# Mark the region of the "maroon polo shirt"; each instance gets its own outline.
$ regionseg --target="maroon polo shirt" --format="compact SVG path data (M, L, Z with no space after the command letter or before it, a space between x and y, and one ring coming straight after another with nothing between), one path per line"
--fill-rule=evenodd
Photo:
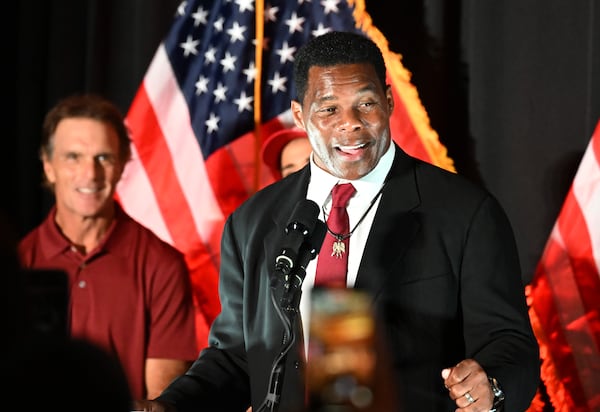
M178 251L131 218L117 204L115 219L101 244L87 255L81 255L61 233L54 219L56 210L52 209L45 220L22 239L18 249L21 262L25 268L40 269L58 269L67 273L69 280L69 330L72 336L88 339L116 355L125 370L134 399L145 399L144 368L146 358L162 358L195 360L198 354L195 333L194 309L189 276L183 256Z

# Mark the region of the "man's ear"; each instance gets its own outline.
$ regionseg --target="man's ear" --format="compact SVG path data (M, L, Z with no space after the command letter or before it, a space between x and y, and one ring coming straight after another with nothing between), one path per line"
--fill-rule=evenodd
M302 108L301 104L297 101L292 99L291 104L291 110L293 119L296 126L302 129L306 130L303 119L302 112Z
M54 184L56 180L54 172L54 169L48 156L45 152L41 156L42 164L44 173L46 178L49 183Z
M394 101L392 88L390 85L386 85L386 96L388 104L388 109L391 116L392 111L393 112L395 104Z

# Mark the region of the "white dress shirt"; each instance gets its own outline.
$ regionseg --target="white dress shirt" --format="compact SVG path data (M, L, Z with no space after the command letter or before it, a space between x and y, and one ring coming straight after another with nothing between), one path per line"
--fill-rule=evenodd
M350 200L347 207L352 234L349 239L347 285L348 289L354 287L358 270L371 226L381 198L379 194L383 186L386 177L392 165L395 153L395 145L391 143L389 148L372 171L360 179L350 181L340 179L319 168L314 162L312 153L310 160L311 179L308 186L307 199L313 200L321 209L319 218L325 222L331 206L331 190L338 183L352 183L356 190L355 195ZM311 299L310 294L314 284L317 262L318 257L323 253L331 253L331 251L325 251L321 250L319 255L307 265L305 278L302 285L302 292L300 307L305 342L308 342L309 334ZM373 199L375 202L369 210ZM309 345L305 345L306 350Z

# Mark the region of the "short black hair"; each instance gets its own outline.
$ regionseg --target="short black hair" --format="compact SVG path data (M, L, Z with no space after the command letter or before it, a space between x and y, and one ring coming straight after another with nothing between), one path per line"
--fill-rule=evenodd
M309 69L313 66L325 67L343 64L367 63L373 66L383 89L386 87L386 69L385 62L380 49L371 39L360 33L354 32L332 31L312 39L299 49L294 58L294 79L296 91L296 99L302 104L307 87Z

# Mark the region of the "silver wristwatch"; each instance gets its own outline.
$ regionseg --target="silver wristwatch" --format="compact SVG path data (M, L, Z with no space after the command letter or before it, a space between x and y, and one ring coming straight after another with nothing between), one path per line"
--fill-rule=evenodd
M488 376L488 380L491 388L494 395L493 406L490 412L500 412L503 410L503 406L505 397L505 395L498 382L495 378L489 377Z

